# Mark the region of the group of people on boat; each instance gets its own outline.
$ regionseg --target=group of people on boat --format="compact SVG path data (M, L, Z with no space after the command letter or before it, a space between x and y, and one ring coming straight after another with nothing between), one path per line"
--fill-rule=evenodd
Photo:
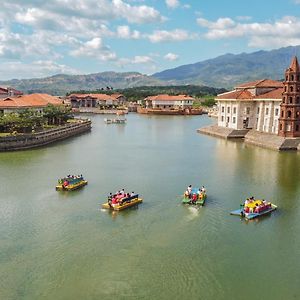
M137 196L137 194L132 191L131 193L126 193L124 189L122 189L114 194L110 193L107 198L107 200L108 204L112 207L114 207L118 205L122 205L124 202L128 202L132 200L134 196Z
M204 186L202 186L202 188L197 190L193 190L192 185L189 185L186 190L184 194L184 197L190 199L191 203L195 203L198 200L202 200L205 194L206 194L206 190Z
M255 199L252 195L252 197L246 199L244 203L244 207L243 212L246 213L260 213L266 210L271 208L271 203L264 200L265 199L259 200L255 200Z
M67 177L63 178L58 180L58 183L62 185L62 187L67 187L69 184L73 184L81 181L84 180L83 177L83 175L67 175Z

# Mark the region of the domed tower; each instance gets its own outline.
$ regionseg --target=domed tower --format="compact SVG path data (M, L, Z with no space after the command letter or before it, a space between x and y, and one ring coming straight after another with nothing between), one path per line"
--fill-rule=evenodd
M296 55L292 61L290 67L286 70L285 74L284 89L282 96L282 101L280 105L280 109L279 128L278 135L285 137L300 137L300 69L298 61Z

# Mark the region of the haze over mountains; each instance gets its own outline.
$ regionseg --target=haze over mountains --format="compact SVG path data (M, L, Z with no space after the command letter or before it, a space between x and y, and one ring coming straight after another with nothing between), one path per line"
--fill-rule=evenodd
M104 88L108 86L117 89L141 86L178 85L185 85L190 84L211 86L221 88L230 88L239 83L259 79L267 78L281 80L284 76L284 71L288 67L293 56L297 55L300 56L300 46L292 46L269 51L259 51L251 53L231 54L227 54L211 59L163 71L149 76L134 72L119 73L113 72L107 72L84 75L66 75L62 74L56 75L50 77L18 80L0 81L0 85L5 86L11 86L27 93L39 92L43 92L56 95L63 95L70 91L85 89L86 90L92 90Z

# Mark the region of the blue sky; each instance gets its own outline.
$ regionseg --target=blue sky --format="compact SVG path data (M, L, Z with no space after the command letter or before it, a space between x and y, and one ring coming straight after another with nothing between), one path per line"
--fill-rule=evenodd
M0 80L23 78L42 77L59 73L74 74L83 74L107 71L137 71L148 75L162 70L211 58L227 53L251 52L262 49L266 50L300 44L300 0L226 0L202 0L196 1L186 0L43 0L2 0L0 15Z

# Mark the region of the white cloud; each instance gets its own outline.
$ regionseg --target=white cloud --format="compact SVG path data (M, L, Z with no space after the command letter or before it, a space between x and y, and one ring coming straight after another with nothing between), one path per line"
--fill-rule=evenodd
M198 18L197 21L198 25L203 26L201 27L206 27L210 29L224 29L232 27L235 25L235 21L234 21L230 18L220 18L215 22L211 22L203 18Z
M197 22L200 26L209 29L205 35L206 38L214 40L218 39L239 38L247 38L249 47L264 48L281 47L291 45L300 45L300 19L295 17L287 16L281 19L276 21L273 23L260 23L256 22L252 23L238 23L229 18L220 18L215 23L202 18L198 18Z
M152 63L153 61L153 59L149 56L135 56L131 61L131 63L135 64L139 64Z
M164 57L165 60L171 61L175 61L180 57L176 54L172 53L167 53Z
M117 58L116 54L107 46L103 45L102 39L99 36L88 41L83 43L76 49L71 51L70 55L77 57L89 57L97 59L104 61L107 61L116 60Z
M195 39L197 35L193 34L192 34L185 30L180 29L176 29L171 31L161 30L157 30L152 33L153 34L148 35L149 40L153 43L164 42L184 41L185 40Z
M60 73L67 74L79 74L79 71L63 64L59 64L55 62L47 60L34 61L30 63L15 62L15 61L11 62L7 62L1 63L0 74L0 79L5 80L8 78L14 78L18 79L38 77L43 77L52 75Z
M180 4L178 0L167 0L165 1L167 6L170 8L175 8L179 6Z
M117 31L117 37L124 39L139 39L141 36L140 32L136 30L131 31L131 29L126 25L122 26L118 26Z

